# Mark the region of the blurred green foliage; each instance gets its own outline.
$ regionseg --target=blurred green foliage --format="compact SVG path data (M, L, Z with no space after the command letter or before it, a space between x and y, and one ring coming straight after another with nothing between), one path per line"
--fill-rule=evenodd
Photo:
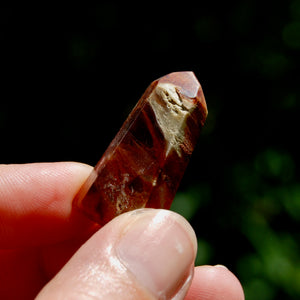
M228 265L238 276L242 282L247 300L300 299L300 193L299 170L299 154L297 145L300 127L292 128L289 119L294 119L294 114L299 113L299 80L296 88L295 82L299 79L298 74L295 79L293 73L299 66L300 32L300 0L278 4L274 2L269 8L268 14L264 11L269 26L261 25L264 29L268 28L263 40L244 41L245 45L238 43L241 67L248 73L262 78L264 84L271 82L272 89L279 94L270 93L268 100L260 98L264 93L260 90L253 89L256 93L253 100L257 103L247 108L252 111L253 129L256 135L249 135L248 154L231 159L229 165L223 164L219 175L207 173L203 178L205 182L189 188L176 195L172 209L187 217L198 229L198 249L197 264L213 264L224 263L219 259L224 259L223 250L230 258ZM232 11L232 23L238 35L251 37L259 9L256 1L240 1ZM208 98L209 116L203 134L210 136L203 141L211 141L220 134L220 115L224 114L224 109L220 103L211 106ZM220 23L213 16L200 19L196 24L196 32L206 41L211 42L218 38ZM253 144L260 138L259 146L252 152ZM263 110L262 121L256 115L261 108ZM284 130L276 132L276 123L280 124ZM281 8L283 16L276 18L275 11L279 12ZM277 141L270 139L272 132L277 135ZM259 130L255 126L255 122L261 122ZM235 147L239 142L239 138L236 134ZM216 158L210 156L211 163ZM216 204L221 206L220 213ZM280 86L281 92L277 89L276 85ZM216 186L216 177L220 178ZM198 213L193 212L198 206ZM227 200L227 205L221 202ZM268 104L264 107L264 100Z
M247 299L278 299L282 297L296 300L300 295L300 236L299 232L300 210L300 185L295 176L295 163L289 153L269 148L257 154L251 161L235 163L228 172L230 177L225 180L231 185L230 190L231 197L238 199L236 208L241 215L234 217L238 220L234 227L236 242L232 247L238 247L239 240L246 239L249 244L248 249L230 262L242 281ZM208 185L199 185L176 195L172 208L183 215L192 222L197 208L201 210L214 210L214 207L206 207L211 205L211 191ZM199 238L196 264L217 264L218 254L214 252L213 240ZM228 221L232 216L232 210L223 210L223 218Z

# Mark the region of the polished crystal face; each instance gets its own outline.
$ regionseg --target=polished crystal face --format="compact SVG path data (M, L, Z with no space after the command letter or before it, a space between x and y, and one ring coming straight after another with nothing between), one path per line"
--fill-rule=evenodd
M116 216L124 212L143 207L164 208L169 208L175 195L177 189L206 118L207 114L207 108L200 84L192 72L176 72L167 75L151 83L115 137L87 180L80 189L73 202L74 206L96 222L103 225ZM129 93L129 89L123 93Z

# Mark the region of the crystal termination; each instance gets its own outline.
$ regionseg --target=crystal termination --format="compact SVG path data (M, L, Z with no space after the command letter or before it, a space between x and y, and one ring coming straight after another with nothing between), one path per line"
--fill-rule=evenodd
M151 83L109 146L89 177L78 192L73 201L73 205L98 224L103 225L121 213L142 207L163 208L169 209L172 202L206 118L207 114L207 108L202 89L193 72L175 72L167 75Z

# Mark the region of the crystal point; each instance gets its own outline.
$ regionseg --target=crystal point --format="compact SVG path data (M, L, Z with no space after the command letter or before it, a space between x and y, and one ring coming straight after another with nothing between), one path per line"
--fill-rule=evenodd
M175 72L167 75L151 83L96 166L73 200L73 205L84 213L90 218L102 226L116 216L124 212L143 207L162 208L170 208L172 202L193 150L207 115L207 107L201 87L193 72Z

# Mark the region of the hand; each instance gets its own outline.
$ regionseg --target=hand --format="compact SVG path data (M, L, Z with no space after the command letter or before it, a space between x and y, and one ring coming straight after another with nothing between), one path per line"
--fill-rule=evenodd
M244 299L243 291L239 282L228 269L218 266L209 266L193 267L196 250L196 237L190 225L179 215L167 210L142 209L121 215L100 229L79 213L72 209L72 199L83 182L91 171L91 167L77 163L64 162L60 163L16 165L0 165L0 299L32 299L39 293L36 299L170 299L176 295L177 299L210 299L239 300ZM184 295L192 280L191 286L186 297Z

